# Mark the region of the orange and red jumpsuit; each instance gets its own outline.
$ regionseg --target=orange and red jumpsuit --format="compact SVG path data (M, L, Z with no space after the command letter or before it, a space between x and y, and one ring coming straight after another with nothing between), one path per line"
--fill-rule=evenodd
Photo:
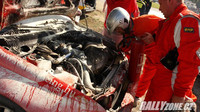
M129 78L131 82L130 86L129 84L129 90L128 88L127 93L125 97L125 98L123 102L133 102L133 98L135 95L136 90L134 89L136 88L140 73L137 72L139 68L138 69L138 65L139 65L142 58L140 57L141 55L135 57L135 55L134 54L139 55L136 53L140 52L141 54L142 50L138 50L142 48L143 48L141 44L134 41L134 38L131 38L131 43L129 41L125 41L127 42L127 45L130 43L130 45L129 46L124 46L126 48L120 48L122 51L126 53L126 56L129 60L129 65L133 65L134 66L129 66ZM146 32L153 34L155 34L156 31L158 27L160 19L161 21L162 19L154 15L143 15L138 17L132 18L131 19L133 23L133 26L130 33L125 35L125 37L140 36L144 34ZM148 44L147 48L145 46L145 54L152 51L152 47L148 47L149 46ZM130 68L136 66L133 64L136 64L137 68L136 68L137 70L135 72L134 68ZM148 69L148 65L150 67L152 66L149 64L145 64L145 65ZM147 74L144 74L144 78L146 78L149 74L145 73ZM133 56L132 54L130 55L129 53L130 49L132 53L133 51ZM130 97L126 97L127 96L129 95L130 96L129 94L133 95ZM142 86L146 87L146 85L141 85L141 89L142 87ZM136 48L140 47L139 48L139 49ZM140 44L139 46L137 45ZM134 59L137 58L136 60ZM140 90L143 91L145 90ZM139 63L137 63L138 61ZM146 71L148 71L147 69Z
M157 29L159 24L158 24L160 20L162 20L161 18L154 15L141 15L143 16L136 17L132 17L131 19L133 23L133 26L130 33L129 34L125 34L125 37L134 36L138 37L139 36L143 35L146 32L153 34L152 35L156 33ZM145 48L145 55L146 53L149 54L150 50L151 52L152 47L148 47L149 45L146 47ZM129 53L128 52L128 50L132 49L130 48L126 51L123 52ZM127 56L129 57L128 54Z
M152 56L152 51L155 47L154 43L153 45L145 45L144 48L144 54L146 54L146 58L142 74L139 76L138 76L140 74L130 73L135 71L129 70L129 75L137 75L137 76L129 76L130 80L135 82L136 83L131 83L130 88L133 89L134 89L135 84L137 84L137 79L139 78L138 87L137 85L137 90L132 90L132 94L135 94L136 97L140 97L144 95L150 84L151 80L155 73L155 65L153 64L152 63L150 56ZM155 35L157 30L159 26L159 21L160 21L163 19L153 15L144 15L134 18L132 18L134 26L133 25L132 32L131 31L130 35L140 36L144 34L146 32L150 33L153 35ZM130 61L130 64L136 62L134 61ZM129 55L127 55L130 59L134 57L129 57ZM135 78L136 79L131 79L131 78ZM133 52L134 54L134 50L132 50ZM130 68L128 69L132 69L134 68ZM127 52L126 54L128 54Z
M130 34L125 34L125 37L137 36L136 37L143 35L146 32L153 34L152 35L156 34L157 29L159 25L159 21L160 21L163 19L154 15L141 15L143 16L136 17L132 17L131 19L133 26L132 24L132 28L130 32L128 33ZM128 55L126 55L128 58L129 60L130 56L129 55L131 54L128 54L131 49L131 46L133 45L128 45L130 46L126 46L125 45L126 49L121 48L123 49L123 53L124 52ZM145 45L145 55L146 53L149 54L152 48L151 46L150 48L148 44L146 47ZM133 39L132 41L134 41Z
M150 85L152 79L155 74L156 70L156 66L152 63L152 56L155 56L152 54L153 49L155 49L155 44L151 44L149 45L145 45L144 53L146 56L146 58L142 73L140 76L139 83L138 81L138 86L136 91L136 95L134 96L138 97L138 98L143 96L148 89ZM159 25L159 22L164 19L156 17L154 17L152 16L150 20L150 21L145 22L144 20L140 20L140 22L134 22L137 24L135 25L136 27L132 30L135 31L134 35L141 35L145 33L145 32L149 32L150 33L154 36L156 35ZM144 16L146 15L141 15ZM139 29L138 27L139 25Z
M185 97L187 96L191 98L195 101L196 97L192 94L191 89L192 91L193 84L198 73L199 73L198 68L200 65L200 35L199 20L198 15L193 12L188 10L184 4L180 4L176 9L174 13L167 19L161 21L160 26L155 39L155 43L155 48L150 58L153 62L155 64L156 68L155 74L151 82L149 89L145 98L145 101L166 101L170 102L173 94L179 97ZM178 57L177 61L180 63L172 71L167 69L160 61L169 51L175 48L176 46L178 53Z

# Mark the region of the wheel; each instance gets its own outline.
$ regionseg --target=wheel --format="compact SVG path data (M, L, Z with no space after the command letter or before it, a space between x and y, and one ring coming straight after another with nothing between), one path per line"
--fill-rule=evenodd
M15 103L9 99L1 95L0 96L0 112L25 112L25 110Z

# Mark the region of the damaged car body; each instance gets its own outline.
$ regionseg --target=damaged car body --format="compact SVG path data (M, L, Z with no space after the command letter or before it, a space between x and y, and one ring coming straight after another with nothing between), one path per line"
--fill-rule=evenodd
M123 58L122 54L117 51L113 42L96 32L76 24L72 19L73 15L71 10L76 10L67 6L77 7L73 4L78 1L70 1L70 5L61 6L57 4L61 1L53 2L47 1L48 4L44 3L42 8L40 2L39 7L35 6L33 7L25 6L26 3L20 2L23 7L23 12L26 16L21 17L20 21L14 23L9 25L0 31L0 110L5 111L5 110L20 111L35 111L39 112L50 111L56 111L61 112L65 111L76 112L82 112L84 111L89 112L93 111L98 112L98 111L102 112L107 110L114 109L115 110L121 108L131 101L123 101L128 87L129 82L127 78L127 70L128 66L127 59ZM61 10L65 11L65 15L61 14L57 16L57 12L62 12ZM38 8L44 9L39 11ZM126 98L130 100L132 98Z

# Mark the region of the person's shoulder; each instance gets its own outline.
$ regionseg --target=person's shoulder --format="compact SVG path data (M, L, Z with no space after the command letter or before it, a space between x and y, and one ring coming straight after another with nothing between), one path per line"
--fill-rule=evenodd
M183 16L179 19L190 22L194 21L198 21L199 23L200 20L198 15L196 14L188 14Z
M187 10L183 10L180 14L181 18L185 18L189 17L199 19L199 14L196 13L188 9Z
M194 12L190 10L186 9L187 10L184 10L178 13L172 20L173 21L177 23L178 22L183 20L186 21L184 22L189 21L187 22L195 20L199 21L199 15Z

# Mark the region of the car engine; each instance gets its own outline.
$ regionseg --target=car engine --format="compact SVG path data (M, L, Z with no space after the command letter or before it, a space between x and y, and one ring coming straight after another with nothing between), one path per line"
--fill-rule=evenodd
M124 78L123 78L126 73L127 67L127 60L124 60L123 56L115 48L114 43L100 34L89 29L76 25L71 19L66 16L56 15L47 15L23 20L9 26L0 31L0 45L6 49L24 59L33 64L39 68L47 71L53 75L67 73L74 76L78 80L72 83L69 80L67 83L87 95L98 101L105 108L110 108L116 105L116 101L112 103L113 100L107 100L111 97L116 100L120 97L115 98L115 96L109 96L109 90L114 87L116 89L119 85L123 83ZM111 102L111 105L107 105ZM107 96L105 95L107 92Z

